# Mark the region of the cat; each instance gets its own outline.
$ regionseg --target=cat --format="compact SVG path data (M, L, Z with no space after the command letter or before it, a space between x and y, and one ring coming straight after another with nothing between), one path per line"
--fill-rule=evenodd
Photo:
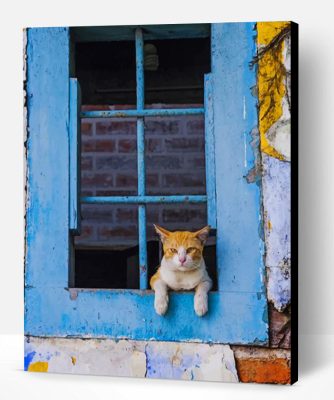
M163 315L167 312L169 299L168 294L169 289L176 290L190 290L195 289L194 304L194 309L197 315L201 317L207 313L208 309L208 293L212 286L212 281L207 272L205 263L202 254L204 246L209 234L210 226L205 227L196 232L182 231L171 232L157 225L154 225L156 231L160 237L163 247L164 254L160 266L157 271L150 280L150 286L155 292L154 306L157 314Z

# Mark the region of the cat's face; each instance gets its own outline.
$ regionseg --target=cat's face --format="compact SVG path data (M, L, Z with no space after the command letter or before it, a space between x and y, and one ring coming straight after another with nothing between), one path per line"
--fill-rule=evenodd
M192 270L198 268L201 262L204 245L211 227L207 226L196 232L180 231L171 232L161 227L154 225L156 231L159 235L163 245L164 257L165 259L172 268L182 271Z

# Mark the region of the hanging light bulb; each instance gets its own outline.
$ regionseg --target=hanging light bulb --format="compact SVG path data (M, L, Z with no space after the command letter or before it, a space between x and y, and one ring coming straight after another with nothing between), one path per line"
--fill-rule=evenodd
M148 43L144 45L144 69L147 71L157 71L157 70L159 66L159 58L157 53L157 49L155 45Z

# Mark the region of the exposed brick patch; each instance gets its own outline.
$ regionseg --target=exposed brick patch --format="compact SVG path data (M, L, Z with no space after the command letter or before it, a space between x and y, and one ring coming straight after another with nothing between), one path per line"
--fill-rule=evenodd
M288 350L272 349L264 349L253 347L232 346L234 353L239 378L241 382L266 383L289 384L291 380L290 365L290 353Z
M145 118L146 178L146 194L151 195L188 194L205 194L205 164L203 116L189 116ZM91 196L137 195L137 162L136 119L127 117L118 119L98 118L86 118L82 120L82 195ZM112 206L107 213L105 206L97 206L96 210L88 209L85 204L82 209L83 217L83 227L89 226L94 227L91 238L88 236L76 238L78 243L96 246L112 246L116 244L132 245L137 243L137 230L132 228L127 232L127 228L137 224L137 206ZM206 223L205 205L189 205L179 212L179 206L161 205L148 205L147 210L147 226L148 240L157 239L152 223L165 224L168 229L197 229ZM136 108L130 105L99 105L89 106L85 105L82 111L126 109ZM190 107L188 105L155 104L148 108L157 108ZM124 228L123 236L115 237L119 226ZM101 233L102 225L110 230L109 234ZM195 108L202 105L189 105ZM124 211L115 211L119 208Z
M290 324L291 319L290 308L289 308L283 312L278 312L271 303L269 306L269 316L270 338L270 347L276 347L288 349L291 347L291 322Z

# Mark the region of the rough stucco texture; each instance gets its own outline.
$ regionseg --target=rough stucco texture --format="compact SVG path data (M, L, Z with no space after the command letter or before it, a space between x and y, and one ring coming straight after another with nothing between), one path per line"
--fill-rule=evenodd
M88 374L134 377L140 377L214 381L225 382L238 382L233 352L228 345L213 345L198 343L153 342L120 340L121 341L91 339L87 340L80 339L38 338L31 337L25 341L25 370L31 371Z

